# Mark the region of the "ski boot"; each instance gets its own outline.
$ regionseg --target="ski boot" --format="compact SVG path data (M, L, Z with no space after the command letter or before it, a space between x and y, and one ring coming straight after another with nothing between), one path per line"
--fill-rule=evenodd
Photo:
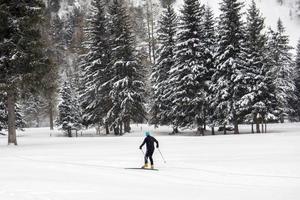
M148 169L149 167L147 163L140 168L144 169Z
M150 169L154 169L154 165L151 165Z

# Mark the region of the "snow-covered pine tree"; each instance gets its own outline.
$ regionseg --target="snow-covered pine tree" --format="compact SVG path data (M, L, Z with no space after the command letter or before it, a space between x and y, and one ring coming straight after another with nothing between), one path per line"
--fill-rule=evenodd
M21 106L22 108L22 112L23 112L25 116L25 120L30 127L39 127L40 125L40 119L46 111L45 106L46 108L46 105L44 101L44 99L42 99L41 95L37 94L32 94L22 102Z
M247 19L245 31L245 42L243 55L244 59L244 64L246 67L244 73L244 79L246 86L244 96L240 98L241 111L245 117L245 120L256 124L256 132L260 133L260 123L265 122L265 118L272 112L274 99L275 99L274 92L274 85L271 78L270 73L270 68L267 64L266 54L267 46L267 38L264 32L264 19L256 5L255 1L253 0L247 12Z
M157 125L164 125L169 123L167 113L171 108L171 103L166 97L165 99L165 94L171 89L167 82L169 74L168 73L171 68L174 64L174 59L173 59L176 47L176 32L177 24L178 20L172 4L167 4L164 9L162 13L160 21L159 20L158 39L159 47L156 53L157 55L157 61L152 70L151 80L152 84L153 96L152 107L150 111L151 115L150 123Z
M160 3L163 8L167 8L169 5L174 4L176 0L160 0Z
M211 80L211 76L213 75L215 70L214 59L216 48L216 38L215 21L213 11L209 6L205 6L204 20L203 22L204 26L203 27L204 37L203 41L205 50L204 53L204 57L205 65L208 71L207 75L206 80L209 81Z
M295 82L296 90L296 94L297 98L295 104L296 105L295 108L295 113L297 118L299 118L296 120L300 121L300 41L299 39L297 46L297 50L295 64L296 75Z
M5 102L3 96L5 96L1 94L0 97L0 134L2 130L6 128L7 121L7 117L6 108Z
M24 119L24 114L21 109L21 107L19 103L16 103L15 106L16 123L16 128L18 128L18 129L23 131L23 128L25 128L27 124L25 120Z
M111 20L110 25L111 42L112 52L111 67L113 74L110 81L112 85L112 89L110 93L113 105L112 106L108 113L109 118L115 131L115 134L119 135L123 135L123 124L124 126L124 132L130 132L130 120L140 121L147 116L144 107L145 91L144 87L145 87L143 74L144 72L143 68L137 56L135 49L135 42L130 23L130 18L128 14L123 0L113 0L109 10Z
M215 64L216 64L216 70L213 76L213 82L212 87L213 93L212 105L215 109L214 116L217 120L216 123L221 126L225 126L232 122L234 126L234 134L239 134L238 125L240 119L239 112L239 107L238 103L243 89L243 72L241 62L241 57L243 38L243 33L242 10L243 4L238 0L222 0L220 9L221 13L219 17L218 36L218 45ZM224 127L224 134L226 130Z
M9 144L13 143L17 145L15 122L16 122L15 109L15 104L17 95L18 87L28 85L26 84L20 84L23 80L27 80L30 84L28 80L31 74L41 67L40 58L41 58L41 54L40 29L42 20L42 16L44 9L44 5L42 0L23 1L13 0L4 0L0 2L0 72L0 89L6 91L8 96L7 100L8 122L8 130L9 134L8 139Z
M203 42L203 24L204 6L200 5L199 0L185 0L181 12L175 56L175 63L169 72L168 84L170 89L166 95L168 97L168 101L172 102L172 109L168 115L172 117L171 122L175 127L184 127L191 126L196 122L200 128L204 123L203 115L205 96L204 88L205 82L204 78L207 71L202 60L204 51Z
M289 46L289 37L285 33L285 28L284 28L281 20L279 18L277 25L277 31L270 30L268 41L268 62L272 67L272 73L273 79L275 86L276 108L273 113L282 123L285 116L292 112L291 106L289 104L290 100L295 98L294 92L295 88L294 78L295 70L293 66L292 56L291 52L292 47Z
M0 131L8 128L8 115L6 103L7 101L7 97L5 93L4 94L0 94ZM22 110L21 112L20 106L17 102L15 105L16 127L17 128L23 131L23 127L24 129L26 125L26 120L25 122L24 117Z
M62 129L67 132L70 137L70 129L73 128L80 128L80 116L78 116L78 107L76 103L73 99L72 94L70 83L67 81L65 81L63 86L61 90L61 97L62 101L60 103L58 107L58 112L59 110L58 117L56 123L59 127L60 125Z
M204 28L203 26L204 38L203 42L204 44L204 53L203 58L204 64L207 69L207 72L205 78L205 88L206 98L204 112L205 120L206 118L205 124L206 125L207 121L212 128L212 132L214 135L214 123L213 125L214 120L212 118L214 110L214 108L210 106L213 104L209 101L214 98L212 96L213 92L210 90L211 80L216 68L215 69L215 65L214 58L215 60L216 42L216 37L215 24L214 15L212 9L207 5L206 7L205 5L204 22ZM205 125L204 129L207 127Z
M85 30L86 38L85 44L89 52L83 56L83 63L81 67L83 72L81 80L83 86L82 88L80 100L83 111L83 120L85 121L85 125L93 124L93 125L105 123L106 127L106 133L109 134L108 122L106 122L106 116L111 106L111 101L109 94L111 87L108 81L112 78L111 70L109 66L110 56L111 49L109 45L108 22L105 3L101 0L92 0L90 10L90 15L87 20L88 24Z

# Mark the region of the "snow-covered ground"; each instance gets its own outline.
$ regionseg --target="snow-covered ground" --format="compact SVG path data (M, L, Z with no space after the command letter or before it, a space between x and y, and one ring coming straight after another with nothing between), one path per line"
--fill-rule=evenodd
M29 129L18 138L19 146L6 146L7 138L3 136L0 137L0 200L7 200L123 200L179 200L183 199L188 200L251 200L255 199L270 200L295 200L300 199L300 124L285 124L269 125L269 134L252 134L208 136L186 136L192 134L187 132L185 136L168 136L169 128L165 127L155 130L146 126L133 125L134 133L121 137L89 137L69 138L53 136L49 137L50 132L47 128ZM155 164L160 171L130 170L123 168L140 167L143 161L142 154L138 148L143 139L142 130L151 129L160 142L161 150L167 161L166 165L162 160L159 153L155 152ZM249 131L249 126L241 127L242 132ZM56 130L53 135L59 134Z

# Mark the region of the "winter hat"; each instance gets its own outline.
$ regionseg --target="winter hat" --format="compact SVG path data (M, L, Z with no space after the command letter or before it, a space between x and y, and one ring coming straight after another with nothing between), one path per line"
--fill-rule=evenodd
M150 134L149 130L148 132L147 130L145 133L146 136L149 136Z

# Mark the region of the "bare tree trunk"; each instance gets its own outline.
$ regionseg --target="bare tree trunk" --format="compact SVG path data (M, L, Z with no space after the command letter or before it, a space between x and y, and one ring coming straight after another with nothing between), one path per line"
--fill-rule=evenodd
M13 144L17 145L16 130L16 122L15 105L15 93L13 89L9 88L8 91L7 103L8 121L8 144Z
M123 135L123 122L120 122L119 125L120 129L119 127L120 133L120 135Z
M238 122L236 119L234 122L234 134L239 134L239 129Z
M96 134L99 135L101 134L101 123L98 123L96 129Z
M267 122L265 120L265 133L267 133Z
M284 123L284 115L282 113L280 116L280 123Z
M251 132L254 133L254 125L252 121L251 126Z
M215 131L214 127L211 127L212 135L215 135Z
M107 136L109 133L110 135L109 126L107 122L105 122L105 123L105 127Z
M40 122L38 114L36 116L36 126L37 128L40 127Z
M53 114L53 106L51 102L49 104L49 116L50 126L50 130L54 130Z
M254 121L256 125L256 133L260 133L259 120L258 122L257 114L255 114L253 122Z
M178 127L176 126L173 127L173 132L171 133L175 134L179 132L178 129Z
M234 134L239 134L239 133L238 118L235 110L234 109L233 114L234 120L233 118L234 122L233 120L234 126Z
M197 131L198 129L197 133L198 131L200 135L204 136L204 130L202 125L200 125L199 127L198 125Z
M228 134L227 133L226 129L226 125L224 125L224 135Z
M119 135L119 126L118 125L114 125L113 130L114 128L114 133L115 135Z
M130 125L130 119L126 119L125 121L124 119L124 132L129 133L130 133L131 130Z

